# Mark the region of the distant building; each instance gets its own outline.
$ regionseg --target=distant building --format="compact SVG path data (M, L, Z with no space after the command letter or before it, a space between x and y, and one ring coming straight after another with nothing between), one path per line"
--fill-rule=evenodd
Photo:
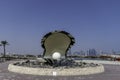
M74 52L73 55L80 56L85 56L85 52L81 50L82 51L77 52L79 51Z
M90 49L87 51L87 55L90 56L97 56L97 51L94 49Z
M80 55L80 52L77 52L77 51L72 54L78 56Z
M80 56L86 56L85 52L81 50L80 52Z
M112 51L112 55L115 55L116 53L113 49Z

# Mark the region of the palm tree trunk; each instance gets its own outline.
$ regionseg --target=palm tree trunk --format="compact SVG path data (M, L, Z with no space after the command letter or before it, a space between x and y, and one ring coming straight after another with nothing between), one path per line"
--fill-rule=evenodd
M4 51L3 57L7 56L6 55L6 52L5 45L3 45Z

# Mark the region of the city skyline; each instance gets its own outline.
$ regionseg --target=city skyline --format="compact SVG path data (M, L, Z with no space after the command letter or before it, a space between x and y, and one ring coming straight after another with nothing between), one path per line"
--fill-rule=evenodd
M63 30L68 32L74 37L76 42L74 46L71 48L72 52L83 50L91 49L93 48L97 50L109 51L113 50L118 51L120 51L120 36L119 38L120 30L120 22L119 24L120 18L120 9L119 11L120 5L120 1L118 0L0 0L0 41L4 40L8 41L10 45L6 47L7 52L20 53L26 53L26 54L30 53L36 54L40 54L43 50L40 43L43 36L47 33L51 31L59 30ZM0 52L2 52L2 47L0 47Z

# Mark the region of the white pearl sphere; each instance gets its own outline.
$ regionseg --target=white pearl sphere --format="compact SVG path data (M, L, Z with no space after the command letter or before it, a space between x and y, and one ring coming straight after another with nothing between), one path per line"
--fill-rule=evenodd
M61 58L61 54L59 52L55 52L52 54L52 58L57 60Z

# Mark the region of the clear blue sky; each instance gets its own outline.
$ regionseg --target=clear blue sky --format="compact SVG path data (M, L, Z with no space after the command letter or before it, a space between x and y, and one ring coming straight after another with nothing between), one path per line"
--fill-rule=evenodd
M43 36L45 34L50 31L59 30L64 30L70 33L74 36L76 40L76 44L72 47L72 51L75 51L86 50L90 48L94 48L98 50L104 50L109 51L113 49L119 51L120 49L120 0L0 0L0 41L2 40L6 40L8 41L10 45L6 47L8 52L23 53L27 53L38 54L43 51L43 50L40 43ZM1 52L2 52L2 48L1 46L0 51Z

